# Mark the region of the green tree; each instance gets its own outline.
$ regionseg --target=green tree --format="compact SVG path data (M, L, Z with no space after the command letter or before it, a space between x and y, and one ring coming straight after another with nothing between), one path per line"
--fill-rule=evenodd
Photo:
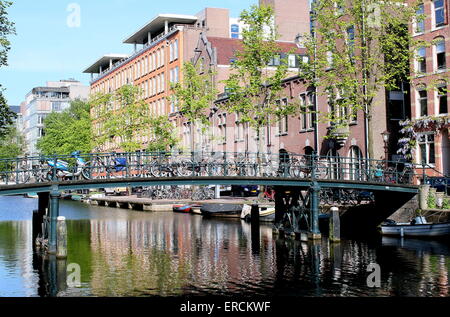
M0 140L0 159L7 159L16 158L22 156L24 152L25 144L23 136L19 132L15 126L8 126L5 130L5 134ZM0 171L4 171L9 170L13 167L13 164L9 162L0 162Z
M141 149L143 143L138 140L138 136L149 136L150 131L149 128L151 121L150 113L148 104L141 97L143 92L140 88L130 85L126 85L109 94L100 93L92 96L90 102L92 110L93 108L94 120L99 128L96 137L96 146L100 147L110 142L117 142L118 147L124 151L131 152Z
M7 10L12 4L12 2L0 0L0 67L7 66L8 54L11 44L7 36L16 34L15 31L15 26L13 22L9 20ZM13 122L14 117L15 119L15 114L10 110L6 100L3 94L4 90L0 83L0 138L10 133L9 127Z
M395 90L399 88L402 81L407 81L410 77L409 73L410 63L414 55L414 48L417 44L408 30L408 24L416 17L416 6L406 4L404 0L381 1L375 0L315 0L313 4L313 14L314 32L310 35L305 35L304 44L311 56L309 63L304 63L301 68L301 76L306 79L311 86L316 87L318 93L328 97L330 110L319 114L319 121L331 123L332 133L348 125L352 121L359 110L363 110L369 131L368 136L368 155L373 159L373 134L371 128L373 124L373 114L376 109L376 96L385 89L390 90Z
M277 121L283 116L293 114L297 109L293 103L283 104L279 102L283 92L282 81L288 76L288 66L285 59L274 68L268 66L271 60L277 56L281 59L280 48L276 41L279 37L274 24L274 9L270 6L258 6L254 5L248 10L244 10L240 16L240 20L248 26L243 29L242 50L236 51L236 58L231 67L231 73L228 79L224 81L229 95L229 101L223 104L224 109L230 113L237 113L240 117L240 122L255 130L258 138L258 152L262 152L261 128ZM247 134L246 139L246 150L248 150L249 143Z
M44 122L44 129L45 135L38 140L37 147L43 155L49 155L58 154L63 155L68 155L75 151L80 151L84 153L90 153L93 147L92 126L92 122L90 116L90 107L89 103L80 100L76 100L71 103L71 107L60 113L54 112L48 115Z
M195 152L195 132L198 126L200 126L204 132L206 126L210 125L209 118L209 111L217 96L218 91L216 90L213 79L214 73L210 70L201 72L190 62L185 62L183 69L183 81L172 86L174 95L168 98L175 98L180 114L190 122L191 150Z
M177 145L179 141L174 132L175 128L172 122L170 122L168 116L159 116L150 120L150 126L151 136L147 151L150 152L165 152L170 150Z

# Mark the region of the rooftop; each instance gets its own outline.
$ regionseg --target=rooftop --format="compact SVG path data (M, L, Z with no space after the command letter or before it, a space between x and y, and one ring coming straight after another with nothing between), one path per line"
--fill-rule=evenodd
M68 87L36 87L32 89L32 93L35 94L41 92L57 92L66 93L70 93L70 88Z
M167 14L159 14L136 32L122 42L128 44L133 44L135 43L140 44L144 44L148 42L148 34L150 33L152 37L156 36L162 30L164 30L166 20L169 24L193 24L197 21L198 17L191 15Z
M108 54L103 56L94 63L84 70L83 73L92 73L97 74L95 73L100 73L100 67L103 71L104 70L110 67L111 63L113 64L123 59L125 59L129 57L129 55L125 54Z

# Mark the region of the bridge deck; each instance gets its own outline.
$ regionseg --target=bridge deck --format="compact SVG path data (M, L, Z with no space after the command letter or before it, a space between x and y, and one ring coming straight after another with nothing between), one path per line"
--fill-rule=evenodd
M54 182L12 185L6 185L0 186L0 195L10 195L31 193L48 192L56 188L58 190L74 190L121 187L157 186L172 185L258 185L281 186L288 186L310 188L313 179L297 178L263 177L219 176L206 176L204 177L170 177L148 178L116 178L87 180ZM384 191L414 193L418 193L419 187L414 185L400 184L391 184L375 182L344 180L330 180L316 180L321 188L330 188L353 189L376 191Z

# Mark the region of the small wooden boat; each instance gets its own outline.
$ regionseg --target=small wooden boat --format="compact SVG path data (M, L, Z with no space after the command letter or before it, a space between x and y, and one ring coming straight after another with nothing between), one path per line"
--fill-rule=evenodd
M392 221L388 221L387 223L381 225L382 234L384 235L406 237L406 236L413 237L437 237L450 235L450 222L440 223L427 223L424 217L416 217L412 223L396 223Z
M203 216L208 217L217 217L236 218L240 218L241 213L243 206L239 204L204 204L201 208L200 210Z

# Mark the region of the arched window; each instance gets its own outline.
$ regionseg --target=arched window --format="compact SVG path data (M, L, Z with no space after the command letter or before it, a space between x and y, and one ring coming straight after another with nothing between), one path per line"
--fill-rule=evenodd
M364 180L362 179L363 173L363 156L361 151L359 147L357 146L353 146L350 148L349 155L349 179L352 180Z

